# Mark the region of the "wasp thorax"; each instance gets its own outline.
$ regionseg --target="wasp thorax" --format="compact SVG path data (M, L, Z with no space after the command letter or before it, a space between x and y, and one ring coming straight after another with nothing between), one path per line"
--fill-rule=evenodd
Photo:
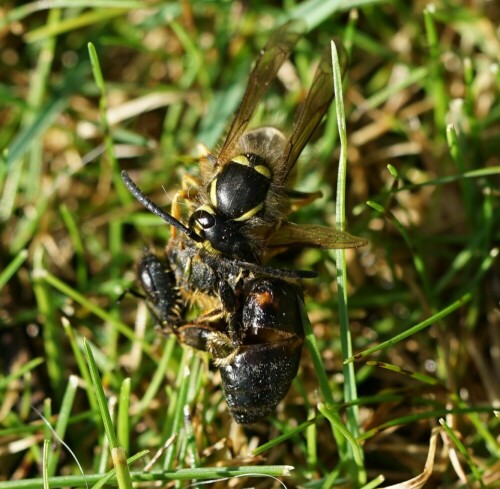
M229 163L225 165L208 186L211 204L220 214L226 218L241 222L249 219L263 209L272 176L270 169L265 160L256 154L243 154L234 157Z

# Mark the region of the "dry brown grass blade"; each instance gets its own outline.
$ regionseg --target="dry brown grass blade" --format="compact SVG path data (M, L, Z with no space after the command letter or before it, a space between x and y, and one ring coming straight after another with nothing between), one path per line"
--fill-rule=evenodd
M424 487L424 485L428 480L432 473L434 465L434 460L436 451L438 436L440 429L436 427L432 432L429 444L429 449L427 459L422 473L415 477L404 482L382 488L380 489L418 489Z

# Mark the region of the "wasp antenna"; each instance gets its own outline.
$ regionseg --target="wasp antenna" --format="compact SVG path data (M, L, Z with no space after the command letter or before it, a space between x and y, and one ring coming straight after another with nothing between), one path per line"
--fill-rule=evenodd
M132 195L147 209L152 213L155 214L169 224L175 227L184 233L190 238L198 242L202 241L202 238L196 234L193 230L187 227L171 215L167 213L147 197L131 178L125 170L122 170L121 175L123 182Z

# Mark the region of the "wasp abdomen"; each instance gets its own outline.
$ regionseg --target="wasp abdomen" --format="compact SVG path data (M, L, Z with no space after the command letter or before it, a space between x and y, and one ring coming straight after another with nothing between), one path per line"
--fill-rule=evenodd
M221 368L222 383L229 408L234 418L238 423L245 424L253 423L272 413L278 404L286 395L297 372L300 360L301 342L294 342L290 345L288 340L278 344L266 344L243 347L241 352L237 354L235 360L229 365Z
M301 314L302 300L298 289L290 283L277 279L257 279L252 281L244 304L241 329L242 343L232 362L221 368L222 383L229 408L236 421L243 424L252 423L270 414L287 393L298 370L304 334Z

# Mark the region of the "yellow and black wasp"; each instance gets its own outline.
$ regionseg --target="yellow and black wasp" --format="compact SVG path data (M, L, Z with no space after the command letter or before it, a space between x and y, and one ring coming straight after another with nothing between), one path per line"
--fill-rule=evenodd
M290 21L274 33L261 53L251 74L245 93L220 151L216 154L206 151L200 162L200 175L188 177L173 201L171 213L167 213L143 194L126 172L122 172L123 181L132 194L149 210L171 225L171 236L162 257L146 251L138 265L138 278L151 309L166 334L175 334L181 343L210 352L221 371L223 389L232 415L238 423L251 423L268 415L286 394L298 369L304 335L303 322L308 319L304 312L303 297L298 280L316 275L307 271L276 268L265 265L267 258L279 250L291 247L353 248L365 245L366 240L323 226L294 224L288 220L289 214L317 198L320 193L306 193L293 189L296 163L303 149L322 120L333 98L333 86L330 51L325 51L315 74L312 85L289 138L276 128L269 127L247 130L256 108L280 68L287 59L305 30L302 21ZM185 320L193 302L206 311L193 321ZM181 203L186 204L187 212L181 212Z

